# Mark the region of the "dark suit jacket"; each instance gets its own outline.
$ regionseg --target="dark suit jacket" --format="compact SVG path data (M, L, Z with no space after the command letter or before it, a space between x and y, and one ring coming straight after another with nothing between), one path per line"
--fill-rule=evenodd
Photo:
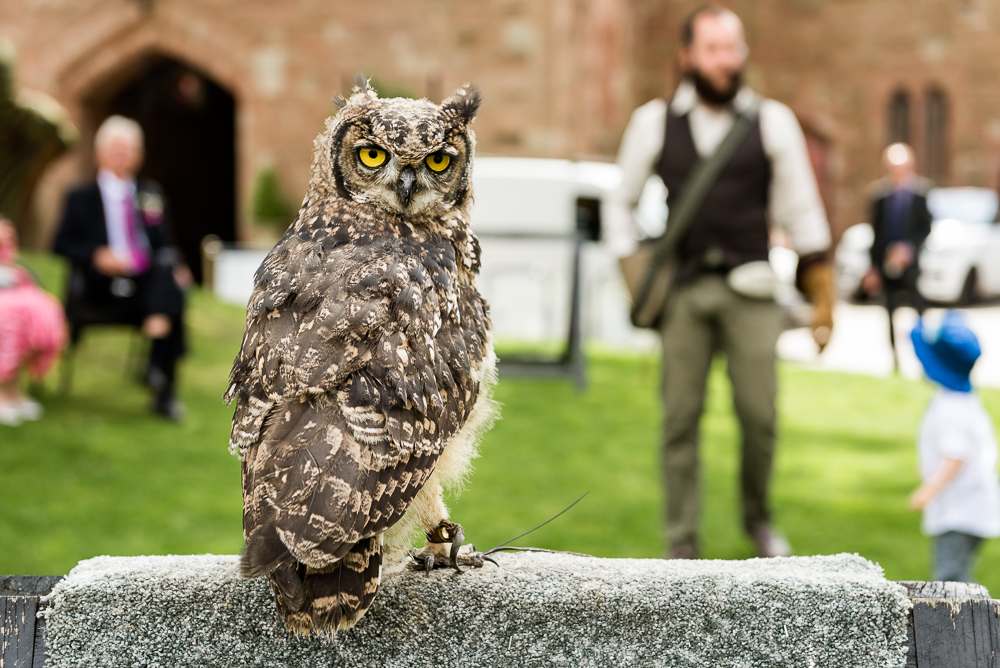
M931 230L932 216L927 206L926 188L918 185L911 200L908 214L902 232L901 238L893 241L903 241L911 243L918 254L920 249ZM885 189L872 200L871 223L874 233L874 240L870 251L872 266L882 272L886 251L890 243L886 211L887 201L893 194L893 190ZM907 273L916 274L919 270L916 260Z
M54 243L54 252L68 258L77 266L91 268L93 253L101 246L108 245L108 239L105 214L100 189L96 181L77 187L68 194L61 222ZM142 211L136 210L137 220L145 220L145 228L154 256L160 254L163 249L173 248L168 211L159 186L149 180L138 180L137 185L137 201L147 194L157 195L164 204L162 214L159 218L144 215Z
M67 313L80 304L103 304L114 303L116 308L130 313L134 311L136 318L149 313L178 314L183 308L183 296L172 277L172 267L182 261L179 253L173 243L168 208L158 185L148 180L138 180L136 220L143 221L153 256L150 270L135 279L138 292L135 299L118 299L111 294L112 280L96 271L91 264L96 249L109 244L104 209L100 189L96 181L81 186L68 193L61 222L54 243L54 252L67 258L74 264L74 273L82 274L82 286L74 290L71 275L71 287L68 292ZM159 214L150 207L144 213L141 209L141 202L150 202L149 195L156 196L161 206Z

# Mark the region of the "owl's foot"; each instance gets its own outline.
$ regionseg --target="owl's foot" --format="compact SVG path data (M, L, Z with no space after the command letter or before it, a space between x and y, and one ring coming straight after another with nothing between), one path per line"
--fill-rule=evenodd
M460 573L464 573L462 566L482 568L486 561L499 565L492 557L476 551L473 544L464 544L464 533L460 524L444 520L432 532L426 532L427 542L422 549L411 549L409 568L413 570L423 570L428 576L433 568L453 568Z

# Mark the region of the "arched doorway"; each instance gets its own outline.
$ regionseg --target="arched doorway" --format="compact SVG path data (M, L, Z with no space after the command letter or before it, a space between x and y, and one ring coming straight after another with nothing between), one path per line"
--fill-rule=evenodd
M146 138L146 160L140 175L156 180L163 186L171 208L178 242L197 280L201 281L200 242L205 235L213 234L225 241L235 241L236 209L235 101L232 95L198 69L164 55L150 54L131 64L128 70L94 91L83 103L91 135L107 115L118 114L135 119L142 125Z

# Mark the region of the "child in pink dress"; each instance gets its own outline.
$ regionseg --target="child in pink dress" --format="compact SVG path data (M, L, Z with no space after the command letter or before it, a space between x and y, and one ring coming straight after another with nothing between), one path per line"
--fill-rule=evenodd
M19 381L22 369L39 381L55 362L66 343L66 327L63 309L59 302L37 286L27 271L15 264L18 248L17 232L8 220L0 216L0 425L18 426L25 420L38 420L42 414L41 405L22 394Z

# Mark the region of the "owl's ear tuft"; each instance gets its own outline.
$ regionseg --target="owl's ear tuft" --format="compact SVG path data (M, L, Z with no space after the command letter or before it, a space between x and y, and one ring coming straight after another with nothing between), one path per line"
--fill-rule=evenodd
M336 94L330 99L339 109L343 109L347 106L348 102L342 95Z
M470 121L476 116L482 100L482 95L478 86L474 83L468 83L463 86L451 96L441 103L441 107L444 112L454 114L466 122Z
M353 86L352 93L355 94L361 93L369 97L377 97L377 94L375 90L370 87L370 79L361 73L358 73L353 80Z

